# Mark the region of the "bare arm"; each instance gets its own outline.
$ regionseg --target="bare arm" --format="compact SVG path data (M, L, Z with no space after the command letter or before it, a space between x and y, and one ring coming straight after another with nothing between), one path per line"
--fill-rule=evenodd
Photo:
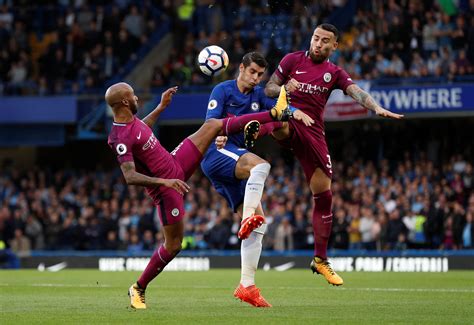
M353 85L348 86L346 90L347 94L348 94L358 103L365 108L374 112L378 115L383 117L387 117L397 119L403 118L403 115L393 113L383 108L375 102L375 101L370 95L355 84L351 84Z
M266 96L273 98L277 97L279 95L281 86L284 82L275 74L277 73L273 73L273 74L267 83L264 91Z
M147 176L136 171L134 162L125 162L120 165L123 174L126 181L128 185L137 185L151 187L161 186L161 185L172 188L182 194L189 191L190 187L183 181L178 179L167 179L152 177Z
M146 124L151 128L157 120L161 114L166 108L170 103L173 95L177 92L178 87L176 86L168 89L164 92L163 92L161 97L161 101L154 110L147 115L142 121Z

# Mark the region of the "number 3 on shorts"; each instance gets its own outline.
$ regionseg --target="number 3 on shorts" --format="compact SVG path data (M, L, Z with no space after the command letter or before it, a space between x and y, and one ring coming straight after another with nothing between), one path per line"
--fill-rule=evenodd
M326 155L328 159L328 163L326 165L327 168L331 170L332 168L332 164L331 159L329 154Z

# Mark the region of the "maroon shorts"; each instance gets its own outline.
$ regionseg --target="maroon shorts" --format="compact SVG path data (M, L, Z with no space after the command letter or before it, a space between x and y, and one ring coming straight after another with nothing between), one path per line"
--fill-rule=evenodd
M184 210L184 197L174 189L161 187L158 193L149 193L157 207L162 225L169 225L177 223L183 219L185 211ZM177 146L171 153L175 162L179 167L178 172L171 177L185 181L192 175L199 165L202 159L202 154L190 139L187 138Z
M278 141L282 146L292 150L302 166L308 183L309 184L312 176L316 168L320 168L331 180L332 176L332 165L327 145L323 134L319 135L312 132L308 132L309 128L304 126L298 125L299 121L290 120L289 127L291 136L286 139Z

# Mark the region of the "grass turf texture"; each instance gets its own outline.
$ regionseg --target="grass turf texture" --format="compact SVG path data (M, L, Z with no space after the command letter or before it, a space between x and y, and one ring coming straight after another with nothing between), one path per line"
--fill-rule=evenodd
M265 298L274 305L272 309L254 308L235 299L232 294L240 278L239 270L214 270L207 272L164 272L149 285L146 296L148 309L144 311L135 311L129 307L128 287L139 276L138 272L103 272L91 270L66 270L55 273L23 270L19 271L0 271L0 324L35 323L159 323L194 324L198 323L299 324L333 323L346 324L474 324L474 272L451 271L447 273L341 273L346 283L341 287L332 287L320 276L312 275L310 270L301 270L257 272L257 281Z

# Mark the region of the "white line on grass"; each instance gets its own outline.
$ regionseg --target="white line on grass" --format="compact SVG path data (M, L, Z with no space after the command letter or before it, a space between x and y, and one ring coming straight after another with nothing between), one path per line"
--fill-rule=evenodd
M474 289L438 288L376 288L378 287L355 288L339 287L341 288L315 287L287 286L269 287L267 285L266 289L271 288L282 290L293 290L297 289L302 290L328 290L359 291L389 292L430 292L453 293L474 293ZM42 287L60 287L83 288L91 288L95 287L104 288L121 288L124 286L113 286L105 284L64 284L46 283L24 284L16 284L0 283L0 286L19 286ZM196 289L228 289L228 287L221 287L201 285L184 286L178 286L158 285L158 287L169 289L181 289L185 288Z

